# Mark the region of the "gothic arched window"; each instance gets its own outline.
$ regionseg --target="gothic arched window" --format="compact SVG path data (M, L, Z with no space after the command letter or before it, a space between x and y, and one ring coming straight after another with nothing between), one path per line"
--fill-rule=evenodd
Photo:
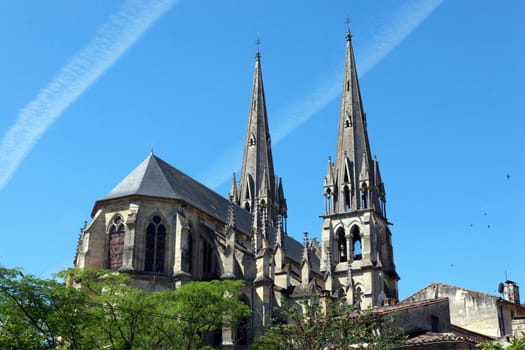
M125 229L121 216L117 215L113 220L111 225L109 229L109 246L108 267L110 270L115 271L122 267L124 245Z
M368 207L368 188L366 183L363 183L361 187L361 208L364 209Z
M361 260L362 258L362 247L361 236L358 228L354 227L352 231L352 235L353 257L354 260Z
M347 247L345 233L343 229L340 229L337 234L338 254L338 261L340 262L344 262L348 260L347 253Z
M145 256L144 271L153 272L164 272L164 263L166 244L166 228L160 216L155 215L150 221L146 228L146 247Z
M205 280L210 280L217 279L220 274L218 271L219 268L217 260L216 254L211 244L206 240L202 238L202 274L203 272L202 279Z
M343 194L344 204L345 211L349 211L351 208L351 198L350 189L348 185L345 185L343 190Z

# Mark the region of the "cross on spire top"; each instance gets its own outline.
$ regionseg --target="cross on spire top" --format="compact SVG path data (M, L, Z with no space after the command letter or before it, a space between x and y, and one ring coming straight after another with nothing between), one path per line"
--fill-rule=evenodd
M346 37L347 41L351 41L352 37L352 36L350 32L350 28L349 26L351 22L351 20L349 16L348 15L345 19L345 23L347 24L347 30Z
M256 58L258 61L260 58L260 52L259 48L261 43L261 39L258 37L257 36L255 43L257 47Z

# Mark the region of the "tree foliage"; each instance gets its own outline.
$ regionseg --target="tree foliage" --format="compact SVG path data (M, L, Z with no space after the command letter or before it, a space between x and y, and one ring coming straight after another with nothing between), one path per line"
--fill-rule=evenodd
M220 330L223 326L232 327L250 314L250 309L237 298L243 282L233 281L192 282L174 290L147 293L128 285L126 275L112 273L108 271L80 270L71 269L60 273L52 279L43 279L30 275L24 275L20 269L11 269L0 267L0 349L46 349L191 349L203 346L207 332Z
M482 349L483 350L504 350L502 349L509 350L525 350L525 332L522 332L521 337L514 337L507 346L503 346L501 343L495 342L483 342L477 345L477 347Z
M310 299L305 299L296 305L290 304L283 300L284 307L279 310L282 321L286 320L288 322L276 322L269 330L266 336L260 338L252 344L251 349L255 350L262 349L280 350L291 349L303 350L314 349L353 349L384 350L403 344L406 338L402 329L392 327L392 317L374 315L371 311L356 311L344 302L336 304L332 302L328 302L325 312L319 302L318 296Z

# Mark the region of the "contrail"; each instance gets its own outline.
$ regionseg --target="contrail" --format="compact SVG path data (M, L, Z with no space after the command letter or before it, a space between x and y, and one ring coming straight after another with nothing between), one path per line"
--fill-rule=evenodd
M39 91L36 97L25 106L21 110L16 121L7 131L0 142L0 191L7 184L16 170L42 135L62 114L75 101L103 74L165 13L175 4L177 0L128 0L107 21L99 27L95 35L87 45L75 54L71 60L64 66L46 87Z
M371 40L367 40L367 45L359 49L360 54L356 59L360 78L372 69L395 48L442 3L442 0L436 0L420 1L414 0L399 9L389 22L384 22L378 31L372 35ZM328 74L328 78L321 82L316 89L297 99L277 112L274 120L278 121L277 127L272 129L272 144L275 145L323 109L330 103L339 96L342 84L342 67ZM236 163L240 159L242 148L242 143L231 148L213 163L202 177L204 182L213 188L217 188L230 178L232 171L240 165Z

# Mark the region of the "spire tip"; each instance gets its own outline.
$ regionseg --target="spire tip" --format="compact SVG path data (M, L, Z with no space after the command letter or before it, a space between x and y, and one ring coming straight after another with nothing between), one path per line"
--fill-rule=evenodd
M349 26L351 22L351 19L347 16L345 20L345 22L347 25L346 39L349 43L351 41L352 37Z
M261 41L259 37L257 37L255 42L257 47L256 56L256 60L259 61L260 59L260 49Z

